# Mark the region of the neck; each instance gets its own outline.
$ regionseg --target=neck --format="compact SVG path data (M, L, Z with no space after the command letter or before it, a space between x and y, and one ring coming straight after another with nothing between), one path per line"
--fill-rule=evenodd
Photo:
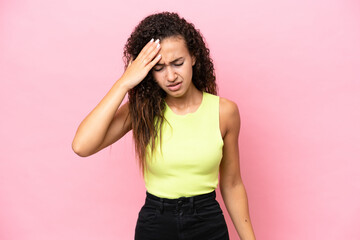
M165 100L168 106L177 111L186 112L184 113L190 112L195 109L201 104L202 98L202 92L196 88L193 84L191 84L188 90L184 95L179 97L175 97L168 95L166 96Z

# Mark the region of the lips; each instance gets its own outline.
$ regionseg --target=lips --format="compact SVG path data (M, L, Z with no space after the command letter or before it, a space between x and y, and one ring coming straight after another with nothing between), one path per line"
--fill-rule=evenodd
M167 86L170 91L175 91L179 90L182 84L182 82L177 82L179 83L175 83Z
M178 82L178 83L171 84L166 87L172 87L177 85L181 83L182 82Z

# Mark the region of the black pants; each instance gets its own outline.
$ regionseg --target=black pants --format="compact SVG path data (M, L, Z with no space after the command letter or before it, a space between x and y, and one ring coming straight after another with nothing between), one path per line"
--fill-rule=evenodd
M215 199L216 195L215 191L208 193L191 197L184 197L173 199L161 198L146 192L146 196L145 203L142 207L138 215L135 232L135 240L221 240L229 240L228 230L220 204Z

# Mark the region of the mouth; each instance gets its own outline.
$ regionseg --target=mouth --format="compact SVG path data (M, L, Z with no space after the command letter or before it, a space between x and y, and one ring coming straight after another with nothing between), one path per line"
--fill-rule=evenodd
M179 90L182 84L182 82L177 82L179 83L170 84L172 85L167 85L167 88L171 91L175 91Z
M182 82L178 82L176 83L167 85L167 87L173 87L181 83Z

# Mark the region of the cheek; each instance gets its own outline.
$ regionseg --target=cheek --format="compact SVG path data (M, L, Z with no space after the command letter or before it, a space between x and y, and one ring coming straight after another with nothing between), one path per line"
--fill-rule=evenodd
M157 80L158 82L159 77L159 73L155 71L152 71L152 75L156 82Z
M182 74L186 76L192 76L192 66L190 65L188 66L187 66L181 70Z
M155 72L154 71L152 75L156 83L161 86L163 77L161 73Z
M156 79L157 75L156 71L152 70L151 73L153 78Z

